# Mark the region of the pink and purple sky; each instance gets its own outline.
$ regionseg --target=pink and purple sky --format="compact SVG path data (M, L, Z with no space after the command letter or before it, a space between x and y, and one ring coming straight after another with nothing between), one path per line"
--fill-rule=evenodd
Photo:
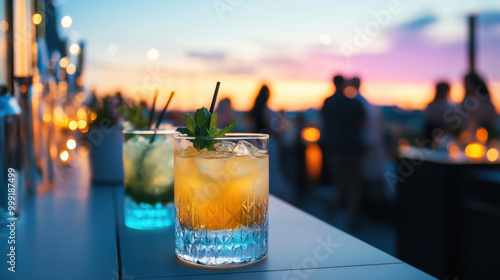
M208 104L216 81L221 80L221 97L231 97L237 110L249 109L261 82L269 83L272 93L271 106L275 109L297 110L320 107L325 97L331 94L331 76L340 72L348 76L359 75L363 82L362 92L370 102L381 105L397 105L408 109L423 108L433 95L433 84L443 78L453 84L452 100L459 103L463 94L461 80L467 69L467 14L477 14L477 68L489 83L495 104L500 108L500 11L500 1L453 1L407 0L372 1L364 0L340 1L265 1L261 0L171 1L150 0L146 1L64 1L60 3L59 17L70 15L73 19L72 27L61 31L72 41L84 40L86 44L85 85L102 93L110 93L117 89L135 97L149 97L159 87L165 100L169 91L176 90L177 94L172 106L179 109L193 109Z

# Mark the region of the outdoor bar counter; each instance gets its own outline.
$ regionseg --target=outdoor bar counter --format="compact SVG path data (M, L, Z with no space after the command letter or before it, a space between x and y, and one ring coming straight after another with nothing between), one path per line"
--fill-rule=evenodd
M399 260L274 197L270 196L269 253L267 258L254 265L233 269L207 269L190 266L178 261L174 252L174 226L161 230L144 231L126 228L123 221L123 186L90 186L89 180L80 172L70 173L49 193L24 197L21 215L16 222L15 237L15 272L8 271L7 256L8 252L7 239L10 230L4 225L0 232L2 269L0 273L0 279L69 279L102 280L125 279L271 279L414 279L422 280L434 278Z

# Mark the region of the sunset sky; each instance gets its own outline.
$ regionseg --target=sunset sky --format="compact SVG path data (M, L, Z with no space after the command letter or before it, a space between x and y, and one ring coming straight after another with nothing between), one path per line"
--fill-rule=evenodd
M331 94L331 76L340 72L348 76L359 75L363 82L362 93L373 103L383 105L396 105L406 108L423 108L432 96L434 82L445 79L453 83L452 100L459 102L463 93L460 82L467 69L467 14L474 13L478 15L478 68L490 85L495 103L500 107L500 1L429 1L425 0L385 1L352 0L348 1L265 1L261 0L171 1L152 0L140 1L109 0L73 1L60 1L59 18L69 14L73 20L72 27L60 31L72 41L84 40L86 56L85 85L102 93L109 93L119 89L131 96L149 96L159 87L165 100L172 89L178 93L171 105L178 109L191 109L209 104L216 81L222 81L220 96L231 96L236 109L248 110L262 81L271 86L271 107L275 109L299 110L320 107L325 97Z

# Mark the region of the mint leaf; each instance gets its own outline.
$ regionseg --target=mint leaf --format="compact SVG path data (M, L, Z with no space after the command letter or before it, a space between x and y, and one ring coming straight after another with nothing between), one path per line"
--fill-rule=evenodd
M196 128L196 124L195 120L192 115L188 114L186 114L184 115L187 129L192 133L194 133Z
M191 136L194 134L187 128L177 128L176 131L181 133L184 134L189 135L187 136Z
M211 117L211 115L209 111L204 107L200 108L202 109L197 109L195 113L196 126L199 128L208 128Z
M210 119L210 121L209 130L213 130L213 129L217 130L217 129L216 125L217 127L216 121L217 123L217 117L218 117L216 112L214 113L213 113Z
M201 109L196 110L194 117L189 114L185 114L186 128L177 128L176 131L191 137L224 137L226 132L231 132L237 124L238 120L233 121L229 125L219 131L216 126L217 117L217 113L211 114L206 108L202 107ZM189 139L193 143L193 147L199 150L205 149L213 151L215 150L214 144L220 141L217 140L202 139Z
M230 132L234 129L238 121L238 119L232 122L227 126L223 129L222 130L218 130L215 135L217 137L224 137L225 135L225 133Z

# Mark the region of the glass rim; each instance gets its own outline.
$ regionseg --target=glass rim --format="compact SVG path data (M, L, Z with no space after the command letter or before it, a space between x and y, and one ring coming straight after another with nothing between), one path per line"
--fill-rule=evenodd
M174 135L174 139L193 140L197 139L198 140L222 140L220 141L227 140L266 140L270 139L268 134L260 133L226 133L224 137L217 137L195 136L188 136L185 134L180 134Z
M151 135L155 134L155 129L125 129L121 131L124 134L145 135ZM165 135L173 135L180 134L180 133L174 130L161 129L157 129L156 132L156 134Z

